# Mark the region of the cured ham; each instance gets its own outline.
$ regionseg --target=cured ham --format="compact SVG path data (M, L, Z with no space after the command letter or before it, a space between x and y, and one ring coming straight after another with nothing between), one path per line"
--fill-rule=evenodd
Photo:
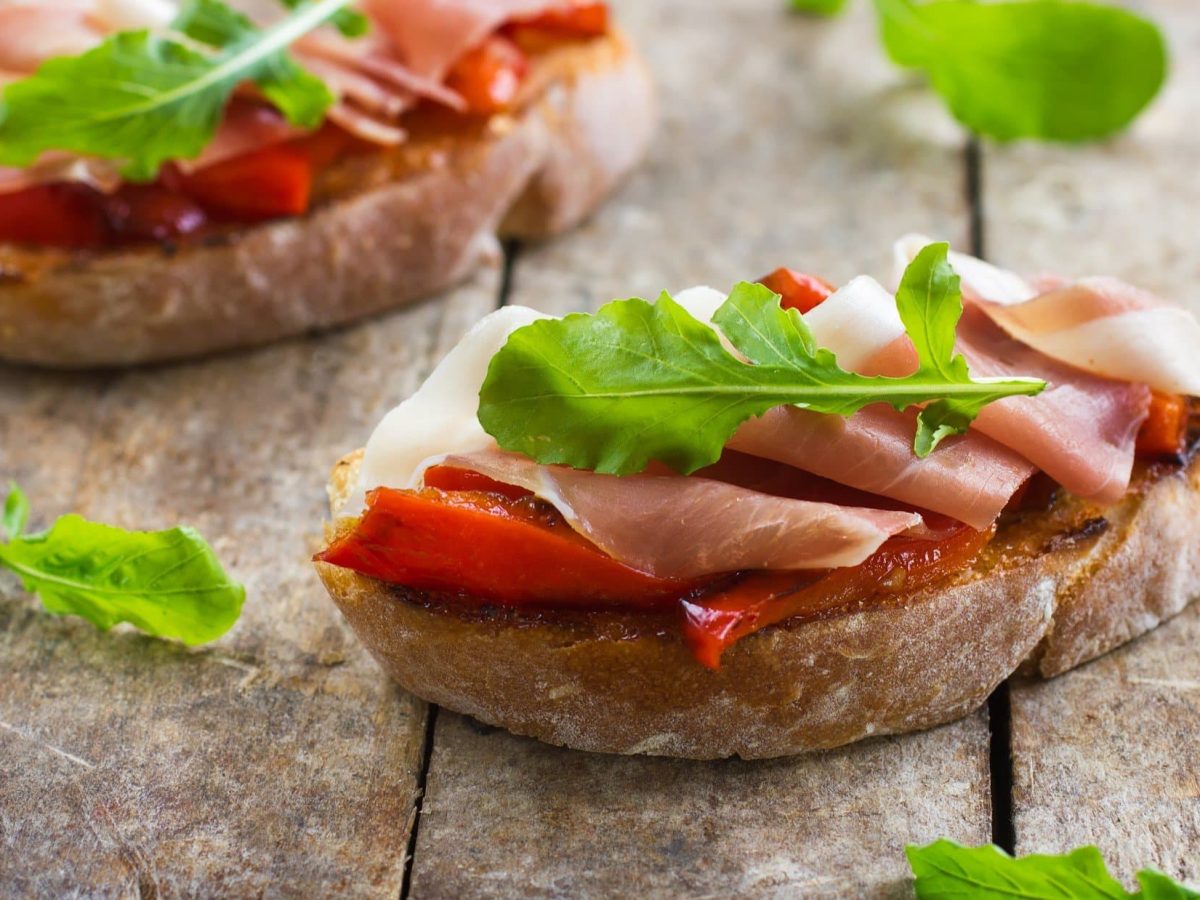
M1150 393L1145 385L1119 382L1088 375L1054 360L1008 336L977 309L967 309L958 328L958 345L975 377L1030 376L1047 381L1047 388L1035 397L1008 397L983 408L972 428L1016 450L1072 493L1106 503L1118 501L1127 489L1133 465L1136 437L1149 409Z
M20 2L0 3L0 70L15 74L30 74L48 58L86 52L102 38L103 32L95 27L89 20L90 3L76 0L59 3Z
M856 564L871 554L889 536L920 525L921 516L913 512L858 508L772 496L712 479L669 475L646 475L621 478L537 464L515 454L501 453L477 420L478 393L492 356L502 347L511 332L545 316L527 308L505 307L484 318L451 350L418 391L384 418L366 445L358 493L347 503L351 510L362 506L368 490L379 486L419 489L424 471L435 464L469 469L504 483L524 487L554 505L576 530L621 562L657 576L685 578L745 568L819 568Z
M1200 396L1200 324L1190 312L1114 278L1087 278L1074 283L1051 277L1031 283L1017 275L970 256L951 253L951 262L960 276L964 297L975 304L1011 336L1049 357L1092 374L1119 381L1144 384L1161 392ZM906 265L929 240L919 236L907 236L896 244L896 268Z
M728 445L731 449L789 465L860 490L947 515L980 530L990 526L1019 488L1035 472L1035 467L1015 452L982 435L971 433L944 441L934 453L922 460L914 455L912 447L916 413L900 413L888 407L871 406L846 419L782 406L742 425Z
M912 527L918 509L943 514L981 531L988 529L1027 479L1040 468L1075 494L1110 503L1127 489L1137 434L1150 402L1148 387L1094 376L1056 361L1010 336L993 322L980 301L968 306L959 327L958 346L977 377L1025 376L1046 379L1049 388L1037 397L1011 398L988 405L968 433L948 440L924 460L911 451L916 413L875 404L846 419L782 406L742 425L728 444L731 451L798 470L863 493L834 503L723 475L720 465L688 478L654 472L624 479L535 464L524 457L501 453L476 420L479 390L491 359L515 329L543 317L532 310L509 306L484 319L456 346L415 395L385 417L366 447L358 505L373 486L420 489L425 468L438 463L468 468L493 480L526 488L556 506L572 526L620 561L660 577L687 577L736 568L818 566L862 553L873 541ZM855 279L804 315L818 344L831 349L846 366L870 374L911 372L917 360L890 293L866 277ZM697 319L710 324L725 295L708 287L679 292L675 300ZM984 292L1021 295L1021 283L980 263L975 270ZM720 520L712 534L688 541L677 527L695 528ZM834 547L824 546L807 531L817 521L835 537ZM898 505L905 521L876 518L888 505ZM804 537L804 556L794 556L793 541Z
M1168 304L1153 295L1112 278L1091 278L1067 285L1017 305L984 305L986 313L1009 334L1046 355L1097 375L1126 382L1140 382L1162 392L1200 396L1200 324L1190 312Z
M911 451L916 415L880 405L870 407L847 419L782 406L742 425L729 443L731 449L785 464L864 491L950 516L977 529L988 528L1035 468L1017 453L973 432L944 443L935 454L921 460ZM868 374L900 375L913 370L916 359L891 295L873 279L862 275L838 290L804 316L817 344L833 351L844 368ZM725 297L709 288L693 288L675 297L694 317L708 322Z
M1125 492L1133 464L1137 432L1149 408L1149 392L1145 384L1097 377L1055 359L1018 340L992 324L997 318L1037 302L1036 288L1020 277L972 257L952 253L949 260L959 275L968 305L958 329L958 350L963 353L974 376L984 377L1023 375L1044 379L1049 387L1036 397L1009 398L986 406L971 429L992 438L1022 455L1073 493L1102 502L1113 502ZM930 241L918 236L908 236L896 244L897 281L908 262ZM881 308L879 316L891 317L895 311ZM897 355L896 344L888 351Z
M857 565L877 550L887 538L919 526L923 519L915 512L870 509L772 496L712 479L671 475L609 476L557 466L541 466L519 455L494 450L446 457L442 465L472 470L505 484L520 486L555 505L572 527L616 560L657 577L687 579L718 573L750 569L822 569Z
M362 7L391 42L400 59L418 76L439 81L444 77L452 64L469 50L477 46L490 34L509 20L531 17L561 4L555 0L408 0L400 4L392 0L363 0Z
M533 16L557 5L557 0L419 0L400 3L390 0L368 0L360 6L372 18L373 30L365 37L349 41L328 25L301 38L291 50L301 64L325 81L337 99L328 112L329 119L365 142L388 146L404 142L407 133L395 120L423 98L462 112L465 100L442 82L448 68L465 53L513 17ZM20 1L0 3L0 85L27 76L49 58L86 52L115 31L144 28L164 30L178 13L179 3L172 0L70 0L54 4ZM181 168L190 172L294 138L299 133L276 116L265 115L253 97L234 99L213 142L198 159L180 161ZM19 176L0 169L0 194L92 172L89 164L80 167L35 165ZM231 5L264 26L287 12L276 0L234 0Z

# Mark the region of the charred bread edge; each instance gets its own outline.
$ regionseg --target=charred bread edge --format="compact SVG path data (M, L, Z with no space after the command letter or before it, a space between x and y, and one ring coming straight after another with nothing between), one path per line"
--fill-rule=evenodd
M1178 613L1200 592L1200 516L1196 515L1200 462L1195 460L1107 511L1108 526L1094 534L1068 535L1040 556L962 576L953 583L906 597L904 602L758 632L731 648L717 673L697 665L678 634L669 629L623 629L620 615L597 615L592 622L535 620L518 625L455 616L428 609L416 594L342 569L318 563L320 577L350 625L384 669L408 690L424 699L512 731L581 750L701 758L766 758L840 746L870 736L915 731L950 721L978 708L997 685L1020 667L1048 678L1105 653ZM357 476L359 453L340 461L329 486L335 516Z
M573 49L567 65L519 115L495 117L481 137L458 142L429 165L388 184L319 207L307 216L251 227L226 239L179 246L172 254L156 247L74 256L57 251L29 251L0 246L0 359L64 368L136 364L180 358L263 343L346 322L405 305L449 287L500 255L497 234L537 238L563 231L587 216L634 166L648 146L655 118L652 82L642 61L618 33Z

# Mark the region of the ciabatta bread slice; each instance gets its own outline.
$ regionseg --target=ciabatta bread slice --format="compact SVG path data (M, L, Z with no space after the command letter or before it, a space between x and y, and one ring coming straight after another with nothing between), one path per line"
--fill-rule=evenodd
M345 569L318 563L320 577L354 631L389 674L415 695L514 732L582 750L695 758L765 758L835 747L874 735L908 732L951 721L979 707L998 684L1019 669L1049 678L1141 635L1182 610L1200 591L1200 461L1181 466L1141 465L1125 500L1103 510L1069 496L1006 521L972 568L929 590L859 605L821 619L792 621L752 634L729 649L716 673L697 664L683 642L677 622L627 613L522 613L494 608L470 613L463 604L380 582ZM330 493L336 517L357 480L359 453L342 460L332 474Z

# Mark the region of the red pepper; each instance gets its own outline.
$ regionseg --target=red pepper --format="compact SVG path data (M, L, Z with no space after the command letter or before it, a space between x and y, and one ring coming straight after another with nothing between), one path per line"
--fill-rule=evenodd
M509 109L518 93L529 67L527 58L517 45L505 37L497 34L488 38L479 46L465 55L453 67L446 78L446 86L458 93L466 103L468 112L478 115L492 115Z
M279 144L221 162L179 177L178 185L181 192L198 201L212 214L237 222L253 222L305 213L309 206L315 165L304 147L294 144Z
M826 573L770 572L751 574L719 593L682 601L685 639L697 660L708 668L718 669L723 652L741 639L768 626L801 615L810 617L833 611L849 603L881 595L895 594L923 587L970 563L992 536L992 531L978 532L967 526L941 519L939 532L928 538L901 536L890 539L881 549L857 567L832 570Z
M83 185L51 184L0 195L0 243L6 242L75 249L90 249L104 246L109 236L108 224L97 192Z
M665 610L696 585L682 580L656 578L619 563L587 542L556 516L548 517L535 501L476 491L404 491L384 488L368 494L368 509L354 528L315 558L391 583L426 590L468 594L503 605L593 608L614 604L640 610Z
M502 483L475 471L447 466L435 466L426 470L423 477L424 487L435 488L444 491L470 491L497 494L512 500L519 500L532 496L532 492L519 487Z
M758 281L781 296L781 307L799 310L803 314L818 306L834 292L834 288L827 282L815 276L787 268L780 267Z
M207 225L207 216L197 203L186 196L159 184L145 185L124 185L114 194L102 200L112 243L123 243L141 241L168 241L194 233Z
M531 29L571 38L599 37L609 33L609 12L607 3L588 0L568 0L535 16L516 20L513 24L516 28Z
M1152 392L1149 414L1137 436L1136 451L1139 455L1169 457L1177 456L1185 452L1189 414L1189 404L1186 397L1156 392Z

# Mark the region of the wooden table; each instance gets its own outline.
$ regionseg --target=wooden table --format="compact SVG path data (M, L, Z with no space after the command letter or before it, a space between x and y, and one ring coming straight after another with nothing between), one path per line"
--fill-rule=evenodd
M329 336L202 363L112 375L59 375L0 370L0 476L20 481L33 500L39 524L68 509L133 528L196 524L250 591L243 620L223 641L200 650L46 615L9 580L0 581L0 888L4 896L309 895L380 896L847 896L908 894L903 844L947 836L973 844L995 839L1028 853L1097 842L1124 878L1148 862L1178 875L1200 876L1200 613L1193 609L1128 647L1050 683L1015 682L975 715L941 729L786 761L705 763L592 756L540 745L425 706L386 681L329 604L307 561L320 539L325 474L482 314L506 302L558 311L591 308L605 299L707 282L721 287L786 263L842 280L861 271L887 275L891 240L909 229L940 236L1023 270L1117 274L1194 304L1199 298L1200 20L1187 0L1144 3L1170 34L1175 70L1169 91L1127 137L1080 149L974 146L923 91L883 61L865 2L832 24L783 16L781 0L617 3L661 78L662 134L648 165L592 223L550 246L514 250L509 280L494 270L436 302Z

